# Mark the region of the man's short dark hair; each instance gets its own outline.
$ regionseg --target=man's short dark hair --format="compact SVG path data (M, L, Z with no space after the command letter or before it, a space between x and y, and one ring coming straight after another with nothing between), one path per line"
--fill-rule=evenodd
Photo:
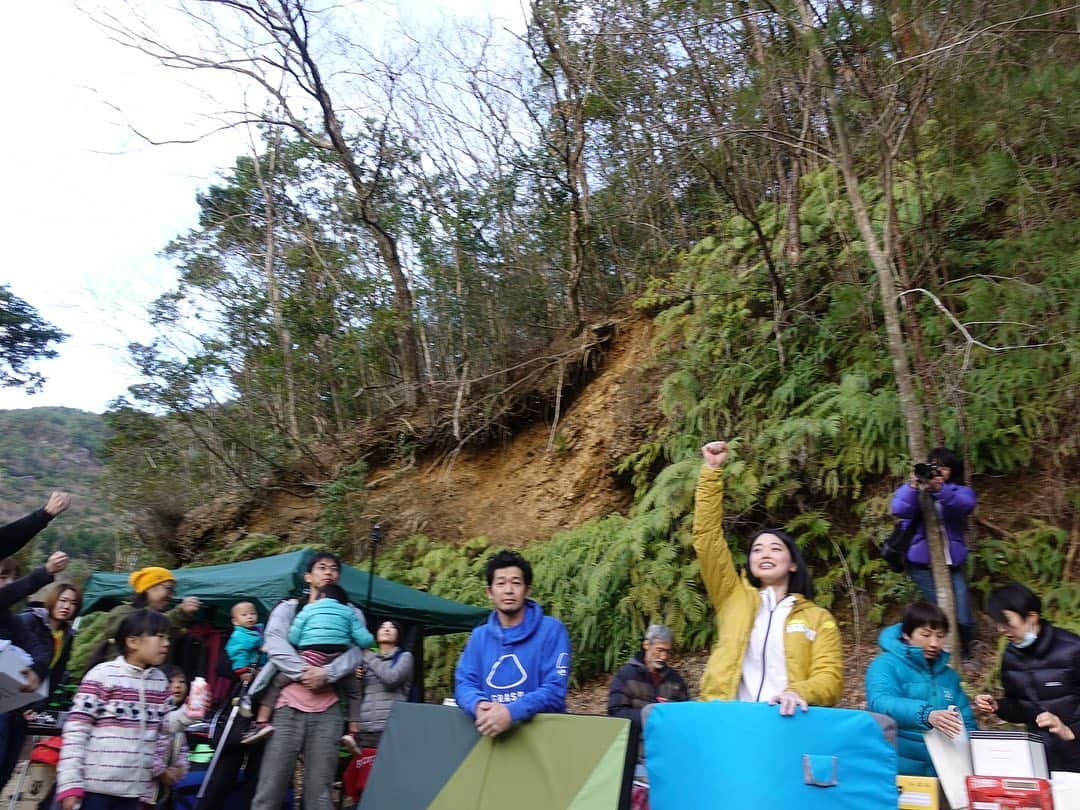
M496 571L504 568L517 567L521 570L526 588L531 587L533 575L531 564L518 552L507 550L500 550L491 556L486 563L486 581L489 588L492 584Z
M342 604L349 605L349 598L347 592L340 585L334 584L328 584L321 587L318 592L319 597L323 597L332 599Z
M1008 610L1016 613L1021 617L1025 617L1032 612L1041 614L1042 610L1041 599L1027 587L1017 582L1013 582L990 591L987 601L987 612L997 623L1007 624L1004 611Z
M317 563L326 560L330 560L337 566L339 570L342 568L342 563L339 557L334 553L326 551L318 551L309 561L306 569L307 573L311 573Z
M922 627L926 627L948 633L949 629L948 617L940 607L925 601L917 601L906 608L903 616L901 628L903 635L910 637L915 630Z

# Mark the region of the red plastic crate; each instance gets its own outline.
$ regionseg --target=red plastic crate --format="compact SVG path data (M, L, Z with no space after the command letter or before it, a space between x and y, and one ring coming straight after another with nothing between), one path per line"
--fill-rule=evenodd
M969 810L1054 810L1050 781L1044 779L1032 778L977 776L967 776L967 790L969 802Z

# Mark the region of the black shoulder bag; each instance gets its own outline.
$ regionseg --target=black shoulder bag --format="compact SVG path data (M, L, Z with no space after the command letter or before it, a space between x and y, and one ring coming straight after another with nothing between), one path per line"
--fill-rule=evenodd
M878 550L880 555L890 570L897 573L903 573L906 569L906 558L912 540L921 522L921 514L917 513L915 517L910 520L905 528L903 521L897 521L891 533L880 545Z

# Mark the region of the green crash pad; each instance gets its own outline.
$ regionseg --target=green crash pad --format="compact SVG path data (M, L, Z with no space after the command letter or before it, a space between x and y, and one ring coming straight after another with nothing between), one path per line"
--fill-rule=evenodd
M629 807L631 780L637 747L628 720L596 716L540 714L494 739L478 735L471 721L460 709L432 705L395 703L361 802L359 810L422 810L505 810L508 806L518 810L618 810Z

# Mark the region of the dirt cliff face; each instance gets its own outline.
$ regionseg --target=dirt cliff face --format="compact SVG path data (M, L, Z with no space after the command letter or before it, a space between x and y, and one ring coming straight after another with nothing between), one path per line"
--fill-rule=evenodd
M558 421L553 425L553 407L547 420L524 425L502 442L429 458L417 457L412 465L391 462L373 467L368 476L358 534L363 536L371 522L383 522L392 540L423 532L432 538L451 542L485 535L495 545L518 546L600 516L629 509L632 494L627 481L618 479L614 471L621 458L637 449L658 420L656 371L648 371L652 358L652 324L647 318L634 316L619 323L613 338L607 344L597 373L572 390L564 389ZM189 514L180 530L183 544L194 549L230 542L249 533L272 534L295 543L307 540L321 509L310 485L268 488L255 499L222 498Z
M617 481L614 472L619 459L636 449L655 420L655 386L641 372L651 358L651 331L644 321L627 323L612 342L600 372L568 401L564 394L562 414L553 430L552 422L530 424L501 445L463 451L454 458L426 464L397 476L388 468L373 470L368 481L380 481L368 494L366 511L391 524L394 533L403 536L422 532L434 538L455 540L484 535L497 545L519 546L533 539L546 537L595 517L628 509L632 493Z

